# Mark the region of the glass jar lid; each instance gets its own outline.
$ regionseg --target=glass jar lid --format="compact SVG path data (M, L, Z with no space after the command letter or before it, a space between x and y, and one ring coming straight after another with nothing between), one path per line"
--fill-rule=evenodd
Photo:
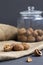
M36 11L34 6L32 6L30 7L29 5L28 10L24 11L22 11L19 13L23 16L29 16L38 15L42 14L42 11L37 10Z

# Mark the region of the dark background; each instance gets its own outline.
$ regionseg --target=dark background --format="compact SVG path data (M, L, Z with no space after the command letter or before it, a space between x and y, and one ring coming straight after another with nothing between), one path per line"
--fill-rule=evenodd
M27 9L28 6L35 6L37 8L35 9L43 10L43 0L0 0L0 23L4 23L14 25L16 26L17 20L19 16L19 12L23 10Z

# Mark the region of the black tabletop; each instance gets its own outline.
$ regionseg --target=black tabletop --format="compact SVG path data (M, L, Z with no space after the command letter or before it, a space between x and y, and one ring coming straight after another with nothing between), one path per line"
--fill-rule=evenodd
M0 62L0 65L43 65L43 55L40 57L36 57L33 55L29 55L31 56L26 56L21 58L12 60ZM32 59L32 62L28 63L27 61L26 63L26 59L29 57L33 58ZM43 51L42 50L42 52L43 52Z

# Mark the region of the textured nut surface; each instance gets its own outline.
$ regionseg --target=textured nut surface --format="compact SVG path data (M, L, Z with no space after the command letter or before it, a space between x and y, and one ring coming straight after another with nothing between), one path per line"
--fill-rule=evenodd
M43 40L43 30L41 29L35 29L31 28L25 29L27 28L22 28L18 30L18 36L17 36L19 41L26 42L33 42L38 41L36 42L41 41Z
M36 39L36 41L42 41L42 37L41 36L37 36Z
M41 36L42 38L43 41L43 35Z
M43 32L40 28L38 31L38 35L40 36L43 35Z
M24 47L24 50L28 50L30 47L30 45L24 42L22 43Z
M23 42L27 41L27 37L24 35L18 35L18 40L21 41L25 41Z
M38 36L38 32L36 31L37 30L33 31L33 36L36 37Z
M32 32L29 30L27 30L27 35L32 35Z
M13 46L9 45L5 45L4 47L4 51L12 51Z
M32 34L33 32L33 28L29 28L29 32L30 30Z
M18 34L25 34L26 33L26 29L24 28L20 28L22 29L18 29Z
M38 56L42 56L42 52L40 50L36 49L34 52L34 55Z
M15 44L14 47L15 52L16 51L20 51L24 50L24 48L22 44Z
M32 58L28 57L26 61L28 62L32 62Z
M28 36L27 40L29 41L27 42L34 42L35 41L35 37L31 36Z

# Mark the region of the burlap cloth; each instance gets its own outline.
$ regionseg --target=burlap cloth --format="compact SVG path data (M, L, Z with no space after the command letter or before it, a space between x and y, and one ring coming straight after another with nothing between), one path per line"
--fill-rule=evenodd
M30 48L28 50L22 51L15 51L7 52L3 52L3 46L6 44L12 44L12 43L16 44L20 43L21 45L21 42L11 41L4 41L0 42L0 61L5 60L18 58L28 55L33 53L36 48L37 50L37 48L41 50L42 48L43 50L43 41L39 42L32 43L28 43L26 44L30 44Z

